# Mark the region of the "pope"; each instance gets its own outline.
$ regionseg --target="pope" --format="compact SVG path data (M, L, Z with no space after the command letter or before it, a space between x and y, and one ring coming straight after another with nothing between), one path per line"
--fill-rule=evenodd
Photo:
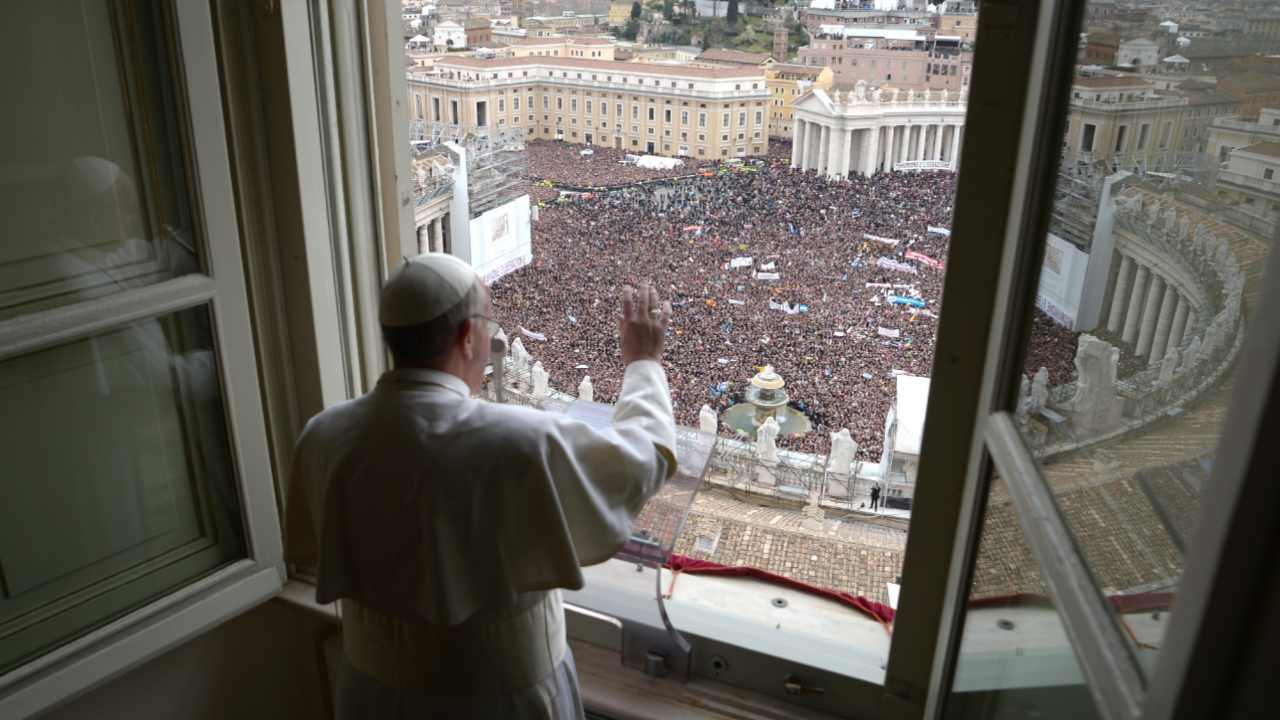
M385 282L378 314L393 366L365 396L325 409L307 423L295 449L286 506L286 560L316 566L318 603L340 602L344 640L336 712L337 718L583 718L576 668L566 641L561 589L583 587L581 567L608 560L628 540L635 515L676 469L674 418L662 357L671 309L648 284L623 290L618 331L625 372L610 426L598 427L558 414L477 399L497 329L487 290L469 265L450 255L432 253L406 262Z

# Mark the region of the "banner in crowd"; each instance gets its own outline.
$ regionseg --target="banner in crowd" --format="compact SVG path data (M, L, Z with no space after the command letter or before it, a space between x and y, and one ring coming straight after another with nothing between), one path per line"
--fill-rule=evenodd
M905 254L906 258L920 262L932 268L939 269L944 269L944 264L940 261L918 252L909 250Z
M891 239L870 234L864 233L863 236L864 239L895 246L898 244L898 240Z
M936 226L927 226L927 232L942 235L948 237L951 235L950 229Z
M900 330L896 329L891 329L883 327L878 327L877 334L882 337L891 338L895 339L900 337Z
M762 271L776 271L776 261L771 261L760 266Z
M544 342L548 339L545 334L534 332L520 325L520 333L524 336L540 342Z
M753 257L736 257L731 260L729 266L731 268L751 267L753 263Z
M881 268L914 274L918 274L917 268L911 265L897 261L883 256L877 259L877 266Z
M759 280L780 280L780 273L774 272L756 272L754 277Z
M729 304L733 305L742 306L746 304L744 300L734 299L731 298L727 300Z
M926 307L926 302L918 298L905 297L893 295L888 297L888 302L891 304L906 305L917 308L922 308Z

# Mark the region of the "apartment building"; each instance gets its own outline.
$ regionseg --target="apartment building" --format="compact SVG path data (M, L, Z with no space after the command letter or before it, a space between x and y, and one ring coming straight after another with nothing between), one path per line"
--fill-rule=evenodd
M1238 104L1232 98L1211 93L1187 93L1175 91L1157 91L1152 82L1128 76L1082 76L1075 79L1070 95L1068 125L1064 143L1064 158L1067 163L1102 164L1122 169L1167 170L1193 160L1195 156L1204 152L1208 126L1214 119L1231 113Z
M1226 162L1232 150L1260 143L1280 144L1280 108L1267 108L1262 110L1257 120L1245 120L1237 116L1221 117L1215 118L1208 127L1207 144L1206 153L1217 162Z
M511 57L521 58L526 57L551 57L580 58L613 61L615 57L615 42L601 38L558 36L554 37L513 38L504 42L507 46L506 54Z
M724 158L766 154L768 146L769 91L763 69L752 67L704 67L663 65L565 57L534 56L518 58L450 58L437 62L434 74L410 77L411 106L421 103L428 116L423 120L434 136L445 138L522 130L526 138L555 139L588 146L609 147L635 152L701 158Z
M901 41L897 47L883 47L884 43L870 42L852 36L843 38L827 37L814 38L810 45L800 48L797 63L813 67L831 67L835 86L852 88L859 80L874 85L888 85L906 90L948 90L956 93L968 85L972 64L972 52L958 49L937 47L919 40ZM915 35L914 31L878 31L882 33L906 32Z
M806 93L814 89L830 90L833 83L833 74L830 67L819 67L789 63L773 63L765 71L766 82L770 95L768 133L771 137L791 138L793 134L793 121L796 102Z

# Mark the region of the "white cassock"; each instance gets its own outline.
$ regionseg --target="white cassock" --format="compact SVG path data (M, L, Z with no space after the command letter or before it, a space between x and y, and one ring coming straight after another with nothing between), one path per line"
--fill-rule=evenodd
M581 566L602 562L615 554L629 537L635 515L675 469L675 428L666 376L658 361L634 361L626 369L611 428L597 428L563 415L471 399L465 382L452 375L430 370L402 369L386 372L370 394L325 410L308 423L296 447L286 515L286 560L318 566L317 600L324 604L341 598L344 656L338 701L338 718L573 718L583 716L576 674L566 641L560 588L582 588Z

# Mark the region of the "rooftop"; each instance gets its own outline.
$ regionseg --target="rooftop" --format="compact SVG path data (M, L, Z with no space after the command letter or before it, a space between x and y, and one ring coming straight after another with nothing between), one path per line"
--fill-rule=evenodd
M707 79L757 79L763 76L759 68L739 67L720 67L712 68L681 65L637 63L591 59L536 56L535 57L486 59L466 57L451 58L438 62L437 66L481 71L531 67L546 67L570 69L612 71L620 74Z
M566 44L583 45L613 45L613 41L600 38L565 36L554 36L539 38L521 38L510 40L508 45L535 46L549 46Z
M755 53L723 48L713 48L705 51L699 56L699 60L715 62L722 62L751 65L761 65L773 58L769 53Z
M1095 89L1145 88L1153 86L1149 81L1127 77L1111 76L1080 76L1075 78L1073 84L1076 86Z
M1262 155L1275 158L1280 158L1280 143L1268 142L1262 142L1240 148L1236 151Z

